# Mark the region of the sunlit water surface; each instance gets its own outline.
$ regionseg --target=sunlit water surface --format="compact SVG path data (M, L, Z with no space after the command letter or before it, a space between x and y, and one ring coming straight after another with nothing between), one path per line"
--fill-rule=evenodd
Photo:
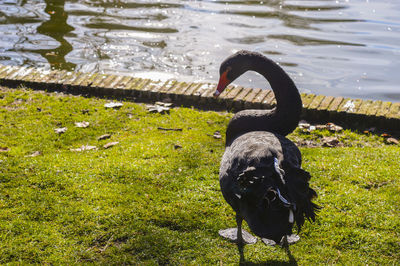
M91 72L115 73L160 79L174 78L187 81L217 82L219 65L224 58L240 49L259 51L279 63L291 76L301 91L327 95L400 101L400 0L345 0L287 1L282 0L262 1L138 1L52 0L0 0L0 63L6 65L20 65ZM268 88L268 84L259 75L248 73L234 82L244 86Z

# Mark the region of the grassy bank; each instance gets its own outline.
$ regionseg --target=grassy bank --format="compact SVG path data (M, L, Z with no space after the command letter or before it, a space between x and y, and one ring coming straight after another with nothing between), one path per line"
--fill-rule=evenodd
M217 230L235 225L233 212L223 199L219 190L218 175L219 162L224 149L224 140L212 136L219 130L222 136L231 115L224 113L202 112L186 108L173 108L169 114L148 113L144 105L127 102L119 109L108 109L104 107L106 100L0 88L0 263L18 262L29 263L86 263L119 264L123 263L142 264L225 264L238 263L239 255L235 245L225 241L218 236ZM298 130L289 137L296 141L307 140L317 142L327 136L335 136L347 147L323 148L302 147L305 169L312 174L312 185L320 195L316 202L323 207L315 224L307 223L300 235L302 240L290 248L296 263L305 265L325 263L354 264L400 264L400 219L399 146L385 145L382 137L351 132L333 133L326 130L317 130L309 133ZM280 247L269 247L259 243L245 247L245 258L252 263L287 263L290 259ZM70 151L84 145L97 146L92 151ZM75 122L90 122L87 128L76 127ZM53 129L67 127L66 133L57 134ZM110 148L103 148L109 142L119 142ZM103 134L110 134L110 138L97 140Z

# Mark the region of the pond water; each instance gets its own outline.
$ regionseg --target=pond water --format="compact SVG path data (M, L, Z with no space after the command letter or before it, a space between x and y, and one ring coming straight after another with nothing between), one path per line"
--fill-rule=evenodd
M243 49L258 51L278 62L291 76L301 91L334 96L345 96L369 99L400 101L400 0L326 0L304 1L268 0L260 1L180 1L156 0L152 1L86 0L0 0L0 64L30 66L91 72L115 73L160 79L174 78L185 81L217 82L219 66L223 59L236 51ZM261 76L248 72L234 83L244 86L266 88L270 87Z

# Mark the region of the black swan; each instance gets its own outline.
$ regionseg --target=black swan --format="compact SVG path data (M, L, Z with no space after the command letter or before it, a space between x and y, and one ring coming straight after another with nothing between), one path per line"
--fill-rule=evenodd
M277 101L277 107L271 110L246 110L236 113L229 123L226 133L226 149L221 161L219 178L222 193L225 199L236 213L237 228L220 230L219 234L240 244L248 243L254 243L258 240L247 232L241 229L243 218L253 233L261 238L265 244L273 245L277 243L286 244L297 241L299 237L295 235L290 236L295 222L299 232L306 219L315 221L316 212L319 207L311 201L317 195L315 191L309 187L310 174L301 168L301 153L294 143L285 137L295 129L298 124L302 108L302 100L294 83L281 67L261 54L247 51L241 51L229 57L221 64L219 84L213 96L218 96L231 82L248 70L256 71L265 77L271 85Z

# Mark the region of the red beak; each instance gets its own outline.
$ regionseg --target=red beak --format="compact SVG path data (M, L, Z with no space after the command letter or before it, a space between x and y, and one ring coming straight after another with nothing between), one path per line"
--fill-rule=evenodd
M218 85L216 91L215 90L214 95L215 97L219 96L231 81L227 78L227 72L229 71L225 71L220 77Z

